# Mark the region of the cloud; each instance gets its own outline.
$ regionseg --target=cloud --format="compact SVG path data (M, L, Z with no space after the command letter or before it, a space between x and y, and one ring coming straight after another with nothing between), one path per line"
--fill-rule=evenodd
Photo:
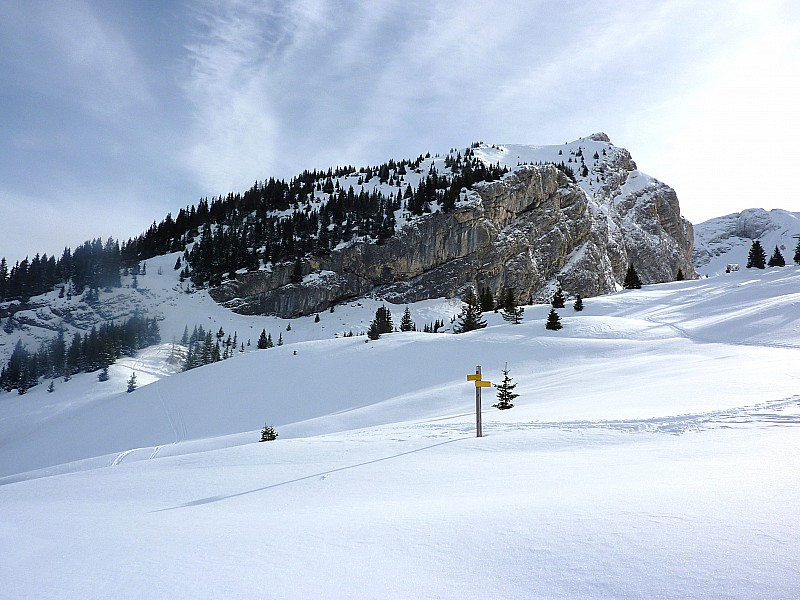
M296 72L287 73L285 64L296 68L295 55L312 33L322 27L322 4L314 2L267 2L257 5L242 1L224 3L210 2L192 5L196 30L187 48L184 90L193 110L194 132L186 161L207 188L224 192L241 187L269 169L280 158L281 146L279 139L282 115L279 109L279 96L288 92Z
M145 71L127 41L111 23L99 19L88 3L77 0L69 3L53 2L49 3L33 2L16 5L7 3L0 13L3 52L13 74L15 84L33 95L46 100L54 99L72 105L74 110L84 111L104 120L115 118L135 105L153 102Z

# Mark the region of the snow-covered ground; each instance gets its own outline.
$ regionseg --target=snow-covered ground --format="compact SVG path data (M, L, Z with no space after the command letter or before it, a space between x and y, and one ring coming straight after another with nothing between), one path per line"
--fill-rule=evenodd
M585 300L585 310L560 309L564 329L554 333L543 328L549 306L526 307L524 324L512 325L489 313L487 329L465 334L394 333L374 342L333 335L369 322L378 303L370 300L293 322L236 316L217 307L199 308L202 294L184 295L171 307L190 324L199 319L255 339L263 326L285 344L170 376L171 343L111 368L111 381L101 384L93 374L77 376L50 395L42 385L24 395L0 394L0 531L2 596L12 598L660 598L800 598L800 291L800 267L785 267L653 286ZM484 389L483 438L475 438L474 387L465 377L481 364L485 378L498 382L506 362L520 394L512 411L496 411L494 389ZM418 326L455 313L455 303L443 299L410 306ZM280 435L275 442L257 443L262 425L273 424ZM144 385L128 395L123 389L133 367ZM403 307L390 306L397 325Z

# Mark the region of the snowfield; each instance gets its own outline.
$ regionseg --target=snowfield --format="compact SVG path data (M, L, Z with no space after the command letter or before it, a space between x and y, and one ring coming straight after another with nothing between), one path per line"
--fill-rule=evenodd
M658 285L585 300L585 310L559 309L564 328L556 333L543 328L549 305L526 306L523 324L513 325L487 312L488 328L466 334L393 333L373 342L339 334L364 331L380 302L366 299L314 317L289 321L236 315L202 301L204 294L179 294L164 305L162 336L167 341L199 320L256 339L262 328L285 339L283 347L239 353L232 359L181 374L167 361L174 350L170 342L112 366L110 382L100 383L94 374L78 375L49 394L42 384L24 395L0 394L0 530L2 597L15 598L800 598L800 268L792 266ZM520 395L511 411L495 410L495 389L483 389L483 438L475 438L475 388L465 377L481 364L484 377L498 383L506 362ZM417 326L457 313L457 303L442 299L409 306ZM257 443L265 422L280 433L275 442ZM133 368L142 386L128 395L124 385ZM389 305L396 326L405 307Z

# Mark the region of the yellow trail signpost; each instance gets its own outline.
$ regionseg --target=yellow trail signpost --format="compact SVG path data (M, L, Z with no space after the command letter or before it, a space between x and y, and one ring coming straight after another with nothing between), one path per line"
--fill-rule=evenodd
M475 374L467 374L467 381L474 381L476 390L476 427L477 437L482 437L481 401L481 388L487 387L491 387L491 382L487 380L482 380L481 375L481 366L477 365Z

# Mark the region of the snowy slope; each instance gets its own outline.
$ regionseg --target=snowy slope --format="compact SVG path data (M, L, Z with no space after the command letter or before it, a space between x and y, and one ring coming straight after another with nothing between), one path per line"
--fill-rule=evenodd
M652 286L586 300L583 313L561 309L564 329L556 333L543 329L549 306L527 307L523 325L507 324L491 313L487 329L463 335L396 333L366 344L363 338L312 337L330 319L369 321L375 306L341 308L292 329L305 339L162 379L157 355L139 357L153 381L130 394L123 392L128 365L118 365L105 385L91 375L78 376L48 395L41 385L24 396L3 394L0 403L0 546L10 549L0 567L6 597L69 598L140 597L311 598L616 598L691 597L792 598L800 594L800 454L797 358L800 346L800 268L789 267ZM497 381L506 362L520 394L512 411L495 411L493 389L483 392L484 438L474 438L474 388L464 377L480 363L486 378ZM419 324L453 310L451 302L411 306ZM274 443L255 443L264 421L275 426L280 436Z
M702 275L724 274L728 264L739 264L741 268L745 268L753 240L759 240L769 260L777 246L787 263L792 263L795 250L800 233L800 213L794 213L779 209L768 211L761 209L749 209L744 211L712 219L695 226L695 241L693 259L697 271Z

